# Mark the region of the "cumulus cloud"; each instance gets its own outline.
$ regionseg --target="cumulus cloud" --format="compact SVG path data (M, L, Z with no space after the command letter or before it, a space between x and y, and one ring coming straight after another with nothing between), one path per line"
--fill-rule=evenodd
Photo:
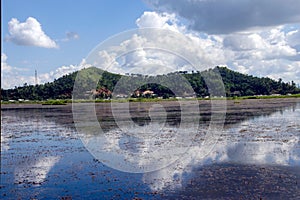
M29 85L34 85L35 83L35 78L34 71L32 71L32 75L26 75L24 74L25 70L28 74L29 69L24 68L20 68L14 67L8 64L7 61L8 58L6 54L2 53L1 58L1 88L7 89L12 88L16 86L22 86L26 83ZM84 58L81 63L77 65L73 65L63 66L60 67L55 70L45 73L38 74L38 83L41 84L48 82L52 82L55 79L59 78L63 76L82 69L90 67L92 65L87 64Z
M287 26L279 26L274 28L254 32L242 33L235 33L227 35L223 37L223 51L230 52L227 62L228 66L233 69L242 72L262 77L263 76L267 76L274 79L282 78L283 80L288 82L292 80L300 83L299 69L300 54L297 48L297 31L286 31Z
M178 32L179 31L183 31L185 30L185 26L180 25L182 26L176 25L180 22L179 21L176 17L175 14L162 13L150 12L144 12L142 16L136 20L136 23L139 28L163 28L174 31Z
M284 59L289 59L289 57L297 56L297 51L287 43L283 30L281 30L277 29L273 29L269 31L264 31L255 33L237 34L233 34L225 37L223 43L225 48L228 48L234 51L239 56L235 59L253 59L268 60L277 58L281 59L286 58Z
M246 34L236 35L232 35L225 37L224 42L224 46L236 51L243 51L252 50L263 49L266 44L262 39L260 35L253 33L255 34Z
M47 82L52 81L55 79L59 78L63 76L82 69L85 68L91 67L91 65L87 64L85 60L86 59L83 59L80 64L76 65L61 66L55 70L48 73L41 74L39 77L39 80L40 78L42 83L43 83Z
M139 29L135 31L124 33L108 41L94 50L87 60L91 64L102 69L108 70L115 73L136 73L152 75L159 74L163 74L181 70L195 71L196 69L200 71L219 64L225 64L225 54L220 50L221 40L216 36L206 36L202 37L194 33L188 32L184 25L180 24L175 16L162 13L150 12L145 12L136 22ZM114 64L109 67L111 68L106 68L107 62L112 62L112 59ZM102 46L107 46L103 50Z
M26 78L21 76L20 73L21 75L24 71L28 71L28 69L24 68L20 68L14 67L8 64L7 60L8 58L6 54L2 52L1 57L1 88L11 88L17 85L22 85L26 82Z
M7 64L7 55L3 53L1 55L1 72L10 71L12 70L12 67ZM1 74L2 76L2 73Z
M281 78L287 82L293 80L300 84L298 64L300 57L299 49L297 47L300 39L298 29L290 25L282 25L278 26L220 35L209 34L192 30L181 24L177 15L165 13L151 12L144 12L136 21L139 30L130 34L125 34L122 41L116 39L119 43L112 47L100 50L95 57L88 59L91 64L115 73L123 73L160 74L181 70L187 71L196 70L200 71L218 65L227 66L234 70L260 77L265 76L276 79ZM184 59L192 62L195 66L191 66L190 64L183 61ZM104 68L108 63L114 63L108 68ZM155 29L144 29L149 27ZM95 60L100 61L95 64Z
M43 84L44 83L53 81L55 79L59 78L63 76L82 69L85 68L91 67L91 65L87 64L86 63L84 58L81 63L78 65L74 65L62 66L58 68L55 70L51 71L48 73L39 74L38 76L38 80L39 84ZM34 77L32 76L31 75L30 80L33 80ZM32 81L29 83L31 84L34 82Z
M144 12L144 14L139 18L136 21L137 26L141 28L146 27L159 28L163 28L166 24L168 20L169 22L169 17L164 14L162 16L159 14L155 12Z
M197 31L202 31L208 33L219 34L230 33L244 30L255 27L266 27L292 23L296 23L300 21L300 1L296 0L288 0L284 1L280 0L251 0L253 1L245 0L179 0L175 1L171 0L145 0L151 5L158 10L176 14L188 20L191 28Z
M287 41L289 45L293 47L299 52L300 52L300 30L298 29L296 30L290 31L287 35Z
M6 40L14 43L18 45L30 46L34 46L46 48L58 48L58 46L55 41L53 41L50 37L45 34L40 23L34 18L29 16L25 22L20 22L15 18L13 18L9 21L8 26L9 36L6 37Z

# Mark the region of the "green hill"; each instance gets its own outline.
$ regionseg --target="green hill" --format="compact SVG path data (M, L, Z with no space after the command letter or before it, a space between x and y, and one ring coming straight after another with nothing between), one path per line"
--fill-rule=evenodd
M137 74L128 76L111 73L92 67L80 71L80 76L76 78L81 87L80 91L84 97L88 97L105 98L112 96L112 91L117 92L128 97L154 97L152 96L167 98L177 96L193 96L202 97L209 96L209 92L205 80L218 87L222 86L221 82L215 76L214 72L218 71L222 78L227 96L242 96L263 95L280 94L284 95L289 94L296 94L300 93L300 89L296 87L295 82L286 83L279 79L278 81L268 78L260 78L236 72L224 67L219 67L201 72L190 72L183 71L171 73L166 75L150 76L145 76ZM57 79L52 82L38 85L25 85L21 87L16 87L13 89L1 89L1 100L5 101L10 100L24 99L33 100L60 99L71 99L75 80L78 72L74 72ZM118 82L118 89L114 90ZM208 80L203 77L210 77ZM97 87L94 88L97 81Z
M212 70L218 70L222 78L225 88L226 92L226 96L243 96L262 95L266 95L279 94L284 95L289 94L295 94L300 93L300 89L296 87L296 85L292 80L289 84L284 82L280 79L276 81L270 78L262 77L264 78L255 77L251 75L247 75L237 72L231 70L225 67L217 67ZM189 81L194 78L194 74L187 75ZM201 93L200 91L196 94Z

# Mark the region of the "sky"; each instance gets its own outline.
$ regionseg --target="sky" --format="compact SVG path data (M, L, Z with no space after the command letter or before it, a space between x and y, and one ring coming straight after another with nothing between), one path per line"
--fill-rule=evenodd
M103 63L114 63L110 70L117 73L145 71L145 66L152 70L146 70L147 73L166 72L164 66L177 66L173 69L190 69L177 57L194 57L201 61L201 65L209 66L222 65L239 72L261 77L266 76L277 80L281 78L287 82L294 81L300 85L300 0L294 0L160 0L75 0L2 0L1 33L1 88L10 88L35 83L35 69L38 74L38 83L48 82L92 64L88 62L90 53L94 51L98 44L107 40L112 43L125 35L126 40L122 41L119 46L114 48L97 50L96 54ZM148 32L139 35L137 31L125 32L134 29L140 30L144 28L157 28L161 31ZM145 46L166 50L162 51L145 50ZM121 51L129 54L121 59L117 56ZM168 30L171 34L163 34L162 30ZM128 53L131 49L134 53Z

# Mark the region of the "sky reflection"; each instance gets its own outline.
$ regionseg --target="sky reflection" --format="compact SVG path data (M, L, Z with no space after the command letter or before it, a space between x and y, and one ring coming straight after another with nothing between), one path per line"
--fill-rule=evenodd
M196 145L197 141L186 153L185 156L171 165L161 170L151 173L145 174L143 180L150 185L153 190L163 190L167 188L173 188L174 189L182 186L182 184L192 170L196 167L221 163L232 163L243 164L266 165L297 166L300 166L300 146L299 142L300 136L300 126L299 122L300 116L300 104L294 109L288 109L274 113L270 116L264 116L251 119L242 123L235 127L225 130L222 137L215 146L213 150L210 154L205 156L202 154L201 147Z
M226 127L224 131L217 134L221 136L215 144L204 143L205 126L200 126L198 134L188 146L179 138L174 145L170 145L169 140L176 140L175 136L179 126L163 125L156 121L152 123L146 123L142 126L137 124L127 129L136 134L128 134L117 129L109 121L109 126L99 140L92 140L88 137L84 140L79 139L72 124L69 119L73 113L57 110L49 110L37 111L27 110L3 111L1 129L1 179L4 186L3 194L18 188L15 198L34 198L34 194L40 194L42 189L46 198L50 193L46 191L50 189L53 199L65 191L69 194L75 194L89 197L89 188L93 188L100 198L118 198L114 195L125 195L126 198L131 199L135 197L135 192L146 192L139 197L148 198L150 194L164 194L168 191L182 191L195 176L195 169L201 168L206 174L196 174L208 181L204 175L213 175L219 171L211 171L215 166L231 164L239 166L249 165L258 166L269 166L271 171L273 166L284 167L294 167L299 173L300 159L300 103L296 106L279 110L260 117L250 117L246 120L241 121L237 119L237 123ZM131 163L137 166L142 166L159 164L164 167L152 172L137 174L126 173L115 170L94 159L81 142L93 142L96 149L102 143L102 152L107 151L106 158L109 162L117 162L121 166ZM159 129L161 132L152 138L142 137L141 133L147 134L148 125L154 130ZM32 185L35 189L30 191L26 188ZM294 181L292 174L286 174L292 177L286 180ZM24 185L24 189L19 188L19 184ZM184 131L189 132L189 128L185 127ZM153 150L153 146L158 147L157 151ZM230 179L225 174L223 179ZM158 151L166 148L168 151ZM251 171L249 166L245 171ZM170 158L171 153L176 156ZM175 159L170 164L170 159ZM123 187L123 191L118 189ZM77 188L86 188L81 190Z

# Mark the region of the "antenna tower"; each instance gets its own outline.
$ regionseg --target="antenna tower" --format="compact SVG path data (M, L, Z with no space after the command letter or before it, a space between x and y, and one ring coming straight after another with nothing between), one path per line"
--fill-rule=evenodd
M35 70L35 85L39 84L38 83L37 74L37 70Z

